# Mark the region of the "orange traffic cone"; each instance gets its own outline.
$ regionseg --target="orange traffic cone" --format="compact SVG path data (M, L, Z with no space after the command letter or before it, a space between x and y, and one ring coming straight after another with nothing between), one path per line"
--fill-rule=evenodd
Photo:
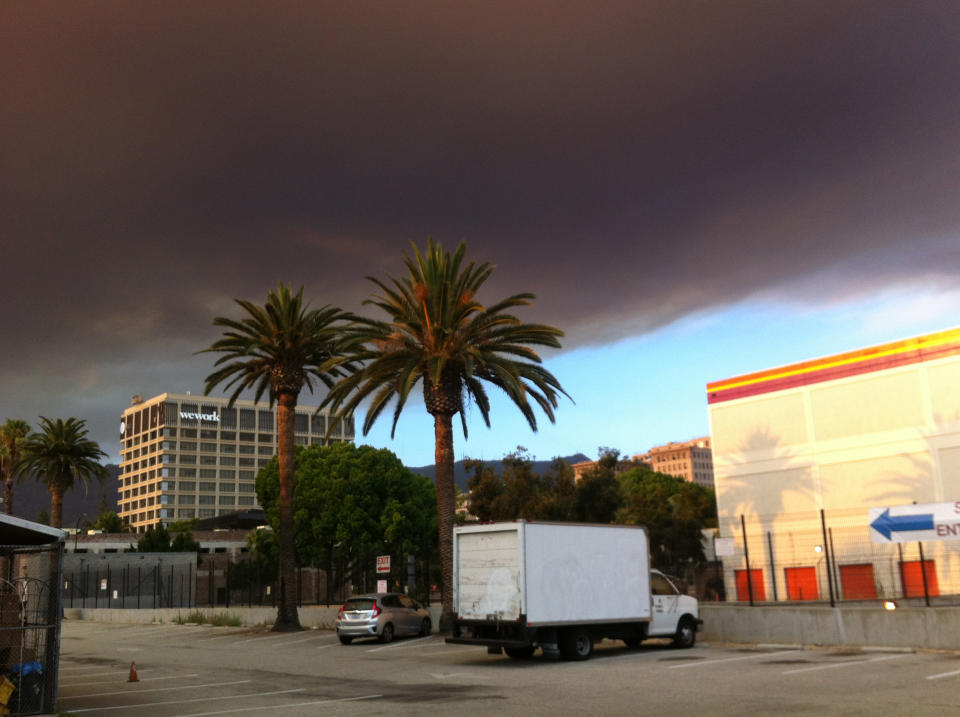
M132 661L131 664L129 674L128 682L135 682L139 681L135 664L135 661Z

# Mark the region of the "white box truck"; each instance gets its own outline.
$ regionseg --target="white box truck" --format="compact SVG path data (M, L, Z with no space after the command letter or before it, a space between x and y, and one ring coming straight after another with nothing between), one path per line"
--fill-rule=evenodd
M453 635L446 642L487 646L489 651L517 658L529 658L539 646L545 655L572 660L588 659L595 642L603 638L623 640L628 646L636 647L647 637L671 637L677 647L692 647L701 624L696 599L680 593L664 575L650 569L648 539L644 527L535 522L519 521L462 526L454 529L454 608Z

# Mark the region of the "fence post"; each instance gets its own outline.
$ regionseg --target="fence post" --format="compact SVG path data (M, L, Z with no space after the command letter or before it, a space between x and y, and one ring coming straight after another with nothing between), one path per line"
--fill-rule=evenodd
M747 582L749 601L750 606L754 606L754 602L752 584L752 580L749 557L749 553L745 525L745 519L743 514L741 514L741 524L744 543Z
M926 606L930 608L930 600L928 584L926 573L924 555L922 546L922 542L918 542L919 555L920 559L920 566L923 583L925 602Z
M142 566L138 565L137 588L137 608L140 609L141 605L142 581L141 571L141 567Z
M231 568L231 563L229 559L226 564L225 574L226 578L225 597L225 607L228 608L230 607L231 592L230 580Z
M835 590L838 601L843 599L839 568L837 562L833 539L832 526L828 530L830 549L830 553L833 563L833 570Z
M767 531L767 537L768 549L770 564L770 570L773 593L773 598L775 602L778 601L777 580L777 575L775 567L775 562L772 541L772 535L771 531Z
M899 561L898 562L898 568L901 584L901 597L906 598L907 596L903 556L902 543L898 542L897 547Z
M833 578L831 564L830 546L827 537L827 533L825 523L825 514L823 509L820 509L820 513L823 537L829 593L830 603L831 607L835 607L835 597L833 583Z

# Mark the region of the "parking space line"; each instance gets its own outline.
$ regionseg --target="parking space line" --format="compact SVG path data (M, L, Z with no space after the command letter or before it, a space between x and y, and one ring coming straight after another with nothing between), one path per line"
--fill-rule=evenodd
M829 669L836 669L861 664L865 664L902 658L908 654L898 654L896 655L890 655L873 658L866 660L852 660L843 662L826 664L816 666L784 671L781 674L787 675Z
M933 680L960 675L960 670L955 670L949 672L928 676L925 678L928 680Z
M80 699L85 699L93 697L113 696L122 694L127 695L131 695L163 690L167 692L190 689L227 686L250 683L251 679L238 681L192 685L188 685L176 687L168 687L130 690L130 689L119 691L103 693L95 693L84 695L75 695L62 698L67 700Z
M234 645L239 645L254 641L264 641L299 635L299 633L287 632L282 632L284 633L254 637L236 642Z
M425 653L421 653L421 656L442 655L460 651L468 651L472 650L477 651L480 646L468 645L459 645L454 647L446 647L443 651ZM443 645L446 643L438 643Z
M422 647L427 645L418 644L427 641L431 641L431 644L436 644L436 639L429 636L406 641L402 643L394 643L380 647L366 650L366 652L376 652L389 649L402 649L406 647Z
M727 662L748 660L794 653L796 650L786 650L788 651L770 652L766 652L731 658L725 658L713 660L707 660L700 662L694 662L668 666L667 669L680 669L694 667L707 666Z
M183 679L195 677L199 675L199 673L194 673L192 674L171 676L147 678L139 678L139 682L148 682L175 679ZM63 687L84 686L102 684L116 684L117 679L112 680L108 680L92 682L83 682L71 683L59 682L59 687Z
M267 692L197 698L183 700L159 702L135 704L69 710L69 714L76 714L88 712L130 709L171 705L220 700L235 699L245 699L304 691L305 687L296 689Z
M298 640L283 644L288 645L292 645L310 641L315 640L323 640L329 638L333 636L327 635L311 635L311 636Z
M381 698L383 694L374 694L364 696L323 700L298 703L285 703L280 705L242 708L220 711L200 713L196 713L188 715L179 715L175 717L209 717L214 715L231 714L247 711L262 711L272 709L284 709L296 707L356 701Z

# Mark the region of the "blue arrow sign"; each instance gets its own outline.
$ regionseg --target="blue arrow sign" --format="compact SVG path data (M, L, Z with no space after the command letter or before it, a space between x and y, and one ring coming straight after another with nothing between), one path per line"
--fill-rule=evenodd
M891 533L896 532L925 531L934 529L934 514L926 514L895 516L890 516L888 508L871 523L870 527L882 534L888 541L891 537Z

